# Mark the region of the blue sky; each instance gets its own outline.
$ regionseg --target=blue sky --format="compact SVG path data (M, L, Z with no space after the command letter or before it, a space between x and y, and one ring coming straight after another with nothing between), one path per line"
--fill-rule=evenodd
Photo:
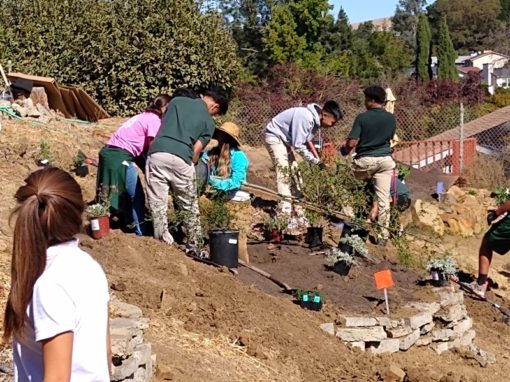
M395 11L398 0L329 0L334 6L333 15L337 16L340 6L344 8L348 16L351 23L355 23L385 17L393 16Z

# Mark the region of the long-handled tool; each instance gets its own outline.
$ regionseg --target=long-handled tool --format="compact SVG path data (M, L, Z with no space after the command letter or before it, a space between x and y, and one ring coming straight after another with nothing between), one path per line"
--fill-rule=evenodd
M273 282L279 286L284 289L285 293L286 292L294 290L287 284L275 278L268 273L250 264L248 264L243 261L239 259L238 262L243 266L259 274Z
M477 294L472 288L469 284L453 279L451 279L452 281L458 285L463 290L475 296L482 301L484 301L488 303L497 309L504 315L506 320L510 320L510 310L507 309L503 307L497 303L491 300L486 297L483 297Z

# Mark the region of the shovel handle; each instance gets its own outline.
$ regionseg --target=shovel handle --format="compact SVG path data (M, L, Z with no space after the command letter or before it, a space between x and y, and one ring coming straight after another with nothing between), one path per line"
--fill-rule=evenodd
M11 84L10 83L6 76L6 75L3 68L1 64L0 65L0 72L5 83L6 87L10 87Z

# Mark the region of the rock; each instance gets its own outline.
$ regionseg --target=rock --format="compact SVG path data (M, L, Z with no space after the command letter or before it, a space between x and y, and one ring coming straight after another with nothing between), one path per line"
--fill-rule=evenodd
M475 235L474 228L474 224L470 224L467 220L459 216L454 218L449 218L446 222L450 232L453 234L459 235L463 237L471 237Z
M465 196L465 192L459 187L454 185L452 186L451 186L445 194L455 198L455 201L460 200Z
M468 317L453 326L453 332L455 336L460 336L472 328L473 324L472 318Z
M459 321L463 319L467 316L467 311L465 305L454 305L442 309L433 316L442 320L447 323Z
M464 302L464 294L461 290L457 292L452 293L446 292L441 292L439 293L440 297L440 303L441 307L445 307L447 306L459 304L463 304Z
M137 362L139 366L144 365L151 364L152 348L150 343L144 342L135 347L132 356Z
M336 336L341 338L344 341L352 342L365 341L380 341L387 338L387 335L383 327L379 326L373 326L375 327L359 328L341 328L337 329Z
M122 360L118 366L114 366L112 372L111 381L121 381L129 377L135 373L139 366L136 361L133 357L129 357L129 358Z
M391 319L388 317L377 317L375 318L378 324L388 329L389 328L395 328L400 325L402 325L404 324L404 320L400 319L400 320Z
M444 235L445 226L440 216L440 211L437 205L417 199L412 208L413 218L417 224L423 228L431 229L434 232L440 236Z
M351 342L349 343L352 348L358 349L362 351L365 351L365 342L361 341L356 341L358 342Z
M378 342L370 342L366 343L366 348L373 354L394 353L399 351L400 341L399 339L385 339Z
M448 342L436 342L438 343L434 343L431 345L434 351L435 349L436 353L441 354L446 351L450 350L451 346L452 345Z
M458 348L461 347L470 346L472 343L477 333L473 330L468 330L468 331L464 333L461 337L454 340L454 347Z
M404 351L407 350L416 343L416 342L420 337L420 329L417 329L405 337L400 339L399 349Z
M183 263L179 263L179 272L185 277L187 277L189 274L187 266Z
M391 338L396 338L406 336L412 333L413 329L409 326L400 326L395 328L387 329L388 336Z
M122 356L127 356L132 354L135 347L143 342L143 336L136 336L131 338L121 335L111 334L111 346L113 355Z
M322 330L331 335L335 335L335 328L334 323L323 323L325 324L321 324L320 327Z
M483 350L477 346L472 344L469 349L472 354L472 358L479 362L480 366L485 367L489 364L493 364L496 363L496 358L494 354L487 352Z
M424 336L422 336L416 341L415 345L419 347L423 346L427 346L431 344L432 342L432 336L428 335Z
M143 314L140 308L134 305L128 304L121 301L116 298L112 298L110 301L110 309L112 316L115 316L127 318L141 318Z
M367 327L376 326L378 323L376 319L371 317L362 317L344 316L343 318L342 316L342 321L346 327Z
M435 342L440 341L444 342L449 341L454 334L453 330L449 329L436 329L431 332L432 340Z
M403 382L406 376L406 374L401 368L394 364L391 364L388 370L387 369L384 375L384 382Z
M420 332L421 335L424 335L428 333L435 327L435 323L433 322L430 323L425 325L421 327Z
M438 302L427 303L421 302L413 302L408 304L407 303L407 307L413 308L422 311L430 312L433 315L438 311L440 310L441 306Z
M410 317L409 317L404 320L406 325L408 325L413 329L417 329L423 326L432 322L433 318L432 314L428 311L420 313L419 313Z

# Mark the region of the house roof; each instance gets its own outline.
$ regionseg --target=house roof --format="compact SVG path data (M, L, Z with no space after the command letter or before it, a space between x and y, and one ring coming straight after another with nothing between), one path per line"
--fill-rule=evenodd
M494 51L488 50L485 51L475 56L470 57L469 60L474 61L487 56L490 55L497 55L504 58L510 58L506 55Z
M494 69L493 74L495 76L498 78L510 78L510 67L502 67L504 68L500 68Z
M475 67L471 67L459 66L457 65L456 67L459 72L466 74L471 73L471 72L478 73L481 71L479 68Z
M456 66L457 65L461 65L465 63L465 61L466 61L472 58L474 56L468 55L466 56L458 56L455 61Z

